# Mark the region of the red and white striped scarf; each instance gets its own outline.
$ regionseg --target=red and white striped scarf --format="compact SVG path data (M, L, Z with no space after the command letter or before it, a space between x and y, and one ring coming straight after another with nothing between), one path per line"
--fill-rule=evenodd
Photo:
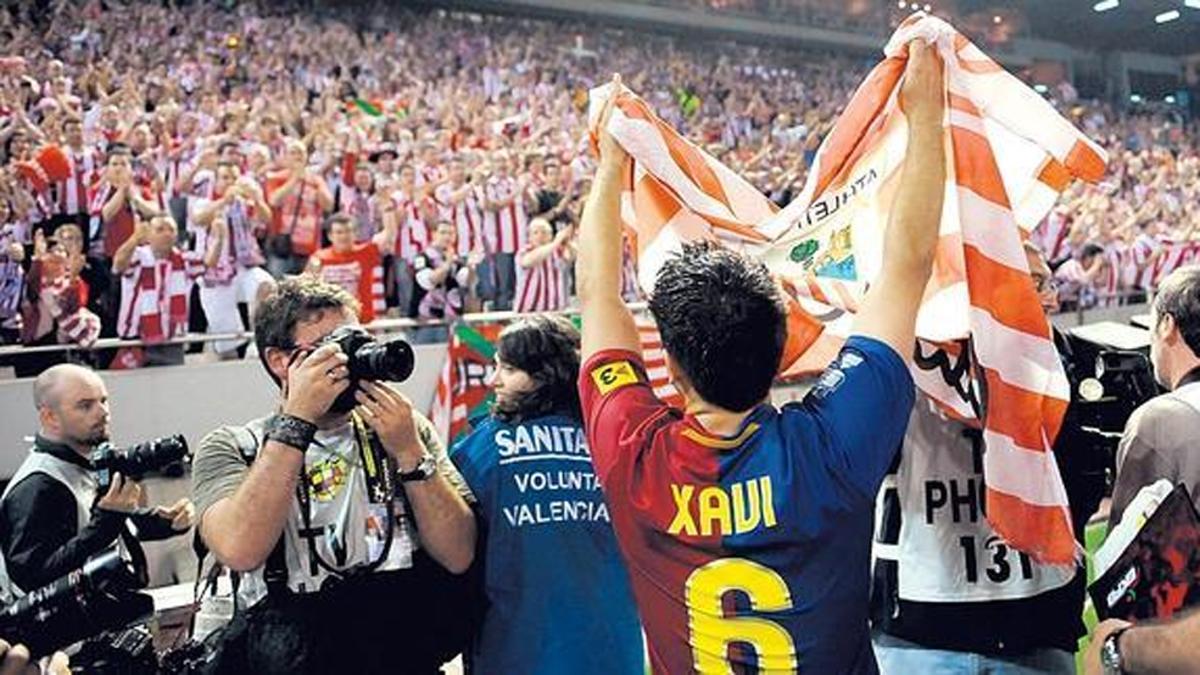
M1157 255L1148 266L1144 276L1146 289L1156 289L1163 279L1177 268L1194 263L1200 255L1200 242L1163 240L1160 244L1160 248Z
M667 368L661 336L652 317L646 314L635 316L635 323L638 333L643 362L650 385L658 398L669 405L679 408L683 407L685 403L682 396L671 382Z
M905 21L885 47L885 59L870 73L819 150L802 197L777 214L750 184L674 132L629 91L620 92L608 129L635 161L621 208L624 221L636 230L641 284L649 291L658 268L685 241L708 238L761 258L780 276L790 297L812 313L793 311L788 321L794 368L812 370L827 364L845 338L863 290L879 270L883 237L907 148L907 123L896 99L906 63L906 44L917 37L934 42L946 66L948 185L937 258L916 325L926 355L938 345L952 353L968 338L970 365L952 385L948 376L912 367L918 387L948 410L982 428L986 446L985 471L988 522L1008 543L1046 563L1072 564L1077 554L1065 491L1051 450L1069 397L1069 387L1031 280L1022 243L1074 178L1099 179L1107 156L1052 109L1044 99L1010 75L942 20L918 14ZM811 315L821 316L825 331L796 341L795 332L808 329ZM590 119L595 126L609 86L593 91Z
M154 257L148 246L142 246L135 250L133 266L126 273L126 283L122 291L122 304L118 328L123 338L139 338L146 343L161 342L186 333L188 325L188 303L192 280L203 273L203 266L197 256L174 249L166 258L160 260Z
M97 157L97 153L93 148L85 147L81 152L66 147L65 151L70 161L71 173L67 180L56 182L53 187L56 196L55 213L68 215L85 214L90 213L89 189L94 182L100 166Z
M30 269L30 282L34 285L33 296L36 300L23 304L21 320L22 341L28 343L42 337L37 332L44 325L43 318L52 321L56 330L56 339L59 344L75 343L87 348L95 343L101 331L101 318L86 307L88 289L82 279L66 272L64 260L58 256L51 256L47 259L34 260Z
M394 199L398 210L399 228L393 253L411 264L414 259L428 244L429 236L428 228L423 216L423 206L434 203L427 198L418 198L414 199L403 193L397 193Z

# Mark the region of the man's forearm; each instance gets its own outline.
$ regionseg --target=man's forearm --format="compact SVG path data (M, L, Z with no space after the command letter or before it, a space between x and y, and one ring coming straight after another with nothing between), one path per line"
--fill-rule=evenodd
M1135 626L1125 631L1119 638L1119 643L1124 671L1133 675L1182 675L1195 673L1200 659L1200 611L1193 611L1181 619L1163 624Z
M550 256L559 247L555 241L532 249L527 252L522 254L518 262L522 268L527 268L532 267L540 263Z
M254 215L254 220L261 224L266 224L272 218L273 212L271 206L265 201L261 192L255 194L254 203L254 208L256 212Z
M334 202L333 195L323 181L318 183L318 189L317 196L318 202L323 211L328 211L332 209Z
M450 571L457 574L466 571L473 559L476 538L474 516L464 500L453 488L444 476L439 474L426 481L406 483L404 488L415 517L422 544L435 559Z
M269 204L273 207L278 207L282 204L283 200L296 191L300 183L300 179L294 176L286 181L283 185L276 190L272 192L268 199Z
M207 226L212 219L216 216L218 212L223 211L227 205L223 200L211 200L196 207L195 211L191 219L195 224Z
M136 234L125 241L114 253L113 264L112 262L114 272L118 274L123 274L130 266L133 254L138 245Z
M212 268L216 267L220 260L221 253L226 248L226 240L223 234L212 238L204 254L203 263L206 268Z
M620 297L621 238L620 198L624 168L620 165L602 164L597 171L592 189L587 200L578 236L578 246L580 253L576 268L578 294L582 304L604 297Z
M144 199L138 195L134 194L130 196L132 205L145 217L153 217L163 215L162 210L156 205Z
M929 227L930 222L940 222L944 195L946 175L943 132L940 126L912 124L908 136L908 150L902 170L901 186L892 217L892 223L885 235L884 262L890 261L901 265L928 280L939 234L937 227Z
M125 206L126 202L124 189L118 189L108 201L103 205L101 215L106 224L115 218L121 208Z
M303 458L302 452L273 440L267 440L263 446L245 478L234 494L213 504L202 517L201 534L204 541L222 563L234 571L246 571L256 568L264 562L274 547L287 521L295 494Z

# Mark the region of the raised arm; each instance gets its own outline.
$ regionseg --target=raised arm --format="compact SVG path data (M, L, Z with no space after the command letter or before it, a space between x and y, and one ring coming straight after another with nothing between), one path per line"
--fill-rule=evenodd
M129 187L125 184L118 187L114 185L113 193L107 201L103 205L101 211L102 220L107 223L115 219L120 210L126 206Z
M229 189L221 198L213 200L194 200L197 204L192 212L191 217L195 223L202 226L206 226L213 221L214 217L221 213L223 213L233 199L233 191Z
M286 182L276 189L271 192L268 198L269 205L273 208L279 208L283 203L286 198L297 190L303 179L303 174L299 173L293 172Z
M381 253L386 254L393 250L397 239L399 226L399 214L394 202L389 198L382 200L383 206L381 217L382 229L372 237L374 243Z
M946 177L943 127L944 101L942 64L934 49L919 39L909 44L909 59L900 94L900 101L908 122L908 148L902 168L901 181L884 240L883 261L879 275L867 293L853 326L854 333L873 337L891 346L902 358L909 359L914 347L916 314L931 273L939 231Z
M622 224L620 214L620 195L630 160L627 154L605 129L621 85L619 76L614 76L611 95L604 108L599 127L600 162L582 215L578 239L579 254L576 264L576 281L582 316L582 360L586 360L596 353L608 349L639 350L639 341L632 315L620 294L622 258Z
M124 274L130 267L134 251L137 247L146 242L149 235L150 229L148 221L137 219L134 229L129 238L115 251L113 261L113 272L119 275Z
M214 218L209 228L210 237L203 261L206 268L215 268L219 262L222 251L225 249L229 234L229 226L227 221L223 218Z
M555 236L553 241L534 248L521 254L518 260L519 265L523 268L527 268L535 266L543 261L548 257L552 255L555 250L565 251L572 232L570 227L563 227Z
M333 196L326 182L322 179L314 178L317 189L317 200L323 212L327 213L333 208L334 202Z
M143 198L137 186L132 185L128 187L128 198L130 205L145 218L163 215L163 211L155 204Z

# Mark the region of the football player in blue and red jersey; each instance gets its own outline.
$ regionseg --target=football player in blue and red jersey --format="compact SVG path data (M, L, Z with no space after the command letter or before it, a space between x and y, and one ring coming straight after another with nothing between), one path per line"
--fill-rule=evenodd
M868 632L869 565L874 497L902 439L915 391L905 361L913 349L915 316L930 275L937 240L946 174L943 136L944 92L940 60L926 44L914 41L900 95L910 134L897 199L884 240L884 262L856 317L853 336L804 401L776 409L768 400L786 336L782 294L763 264L709 244L690 245L660 269L650 306L660 330L671 378L687 401L682 412L660 402L648 383L632 316L620 296L621 252L620 193L629 168L627 153L604 131L599 137L600 163L580 227L577 281L583 317L580 389L585 426L597 477L603 486L647 637L653 671L666 674L752 672L877 673Z

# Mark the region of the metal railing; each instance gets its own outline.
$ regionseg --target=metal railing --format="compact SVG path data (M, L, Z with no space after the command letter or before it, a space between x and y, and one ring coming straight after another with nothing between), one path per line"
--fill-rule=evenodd
M87 352L128 347L156 347L166 345L184 345L225 341L253 341L255 335L251 330L228 333L189 333L178 337L149 344L139 339L103 338L86 347L75 343L30 346L14 345L0 347L0 359L8 357L42 353L65 352ZM386 318L376 320L364 326L372 333L386 334L422 328L449 327L458 323L475 324L508 322L529 314L507 311L494 311L465 314L452 320L436 319ZM633 312L644 312L648 304L641 302L627 305ZM553 314L572 316L579 314L578 308L571 308Z
M0 347L0 359L15 356L43 353L66 352L88 352L129 347L154 347L166 345L180 345L203 344L221 341L253 341L255 335L251 330L228 333L190 333L174 338L149 344L139 339L103 338L86 347L75 343L31 346L13 345ZM527 315L511 311L494 311L465 314L452 320L436 319L386 318L377 320L365 326L372 333L387 334L423 328L449 327L457 323L475 324L508 322ZM1116 299L1118 305L1105 307L1076 308L1055 316L1074 315L1076 325L1087 323L1089 315L1102 315L1121 308L1145 308L1143 304L1128 304L1127 299L1140 296L1150 303L1154 295L1145 293L1126 293L1114 298L1100 298L1109 301ZM630 309L636 312L644 312L648 308L645 302L629 304ZM573 316L579 313L578 307L554 313L566 316Z

